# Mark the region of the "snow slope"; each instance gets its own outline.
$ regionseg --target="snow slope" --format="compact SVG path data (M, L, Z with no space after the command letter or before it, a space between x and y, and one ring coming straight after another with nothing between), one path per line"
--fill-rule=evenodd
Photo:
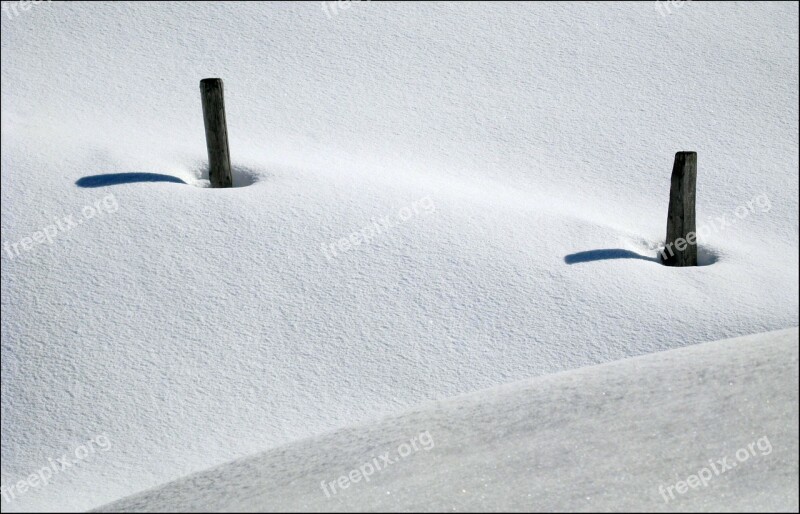
M798 328L698 345L540 377L426 405L405 414L311 438L215 468L104 507L103 511L131 512L236 511L585 511L734 511L789 512L798 510ZM334 493L329 483L362 467L368 479L360 478ZM686 491L666 490L706 467L704 480ZM387 451L392 462L379 470L365 466ZM416 451L409 441L423 433Z
M2 505L3 511L88 509L246 455L404 408L527 378L706 341L798 326L798 5L689 3L663 17L651 3L516 4L360 3L327 14L320 3L41 3L11 17L2 12L2 252L2 485L12 485L93 437L105 434L112 445ZM706 266L677 270L656 264L653 249L663 239L672 159L677 150L698 151L698 219L727 218L700 238ZM228 129L238 189L203 188L205 149L198 80L216 75L225 80ZM333 255L331 245L343 239L360 242Z

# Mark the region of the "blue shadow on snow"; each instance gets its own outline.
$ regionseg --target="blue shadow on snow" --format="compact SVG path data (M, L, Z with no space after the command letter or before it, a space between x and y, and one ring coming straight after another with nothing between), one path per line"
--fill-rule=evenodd
M184 181L176 177L162 174L138 172L131 172L127 173L118 173L95 175L83 177L76 181L77 186L85 188L93 188L132 183L153 182L165 182L186 184Z
M597 249L570 254L564 257L565 264L574 264L597 261L603 260L622 259L640 259L660 263L658 257L647 257L625 249Z

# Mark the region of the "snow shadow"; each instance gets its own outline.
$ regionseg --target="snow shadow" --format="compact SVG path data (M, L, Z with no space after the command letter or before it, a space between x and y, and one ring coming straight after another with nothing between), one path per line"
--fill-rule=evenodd
M565 264L574 264L597 261L603 260L622 259L640 259L659 263L659 259L655 256L651 257L645 256L626 249L615 248L613 249L601 249L579 252L568 255L564 257Z
M133 183L154 182L164 182L186 184L185 181L177 177L163 174L139 172L131 172L127 173L118 173L102 174L83 177L75 182L76 185L83 188L94 188Z
M655 262L661 264L661 259L657 256L645 256L627 249L615 248L613 249L601 249L579 252L568 255L564 257L564 262L569 265L581 263L605 260L624 259L637 259ZM697 266L707 266L716 263L719 259L718 253L712 249L698 246L698 262Z

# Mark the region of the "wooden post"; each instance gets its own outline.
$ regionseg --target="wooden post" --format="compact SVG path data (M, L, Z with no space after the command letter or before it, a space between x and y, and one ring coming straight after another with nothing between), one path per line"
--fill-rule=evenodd
M697 152L676 152L671 179L670 197L668 210L667 231L664 250L661 256L663 265L680 267L685 266L697 266L697 244L695 203L696 197Z
M207 78L200 81L200 86L209 164L209 179L212 188L221 188L232 187L232 176L229 151L224 103L223 82L221 78Z

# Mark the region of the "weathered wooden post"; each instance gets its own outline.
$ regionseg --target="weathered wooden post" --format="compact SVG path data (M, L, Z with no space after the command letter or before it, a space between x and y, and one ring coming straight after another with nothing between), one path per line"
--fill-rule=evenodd
M696 213L695 207L696 193L697 159L697 152L676 152L672 173L665 245L661 258L664 265L680 267L685 266L697 266Z
M229 151L224 103L223 82L221 78L207 78L200 81L200 85L209 165L209 178L211 187L216 188L232 187L232 176Z

